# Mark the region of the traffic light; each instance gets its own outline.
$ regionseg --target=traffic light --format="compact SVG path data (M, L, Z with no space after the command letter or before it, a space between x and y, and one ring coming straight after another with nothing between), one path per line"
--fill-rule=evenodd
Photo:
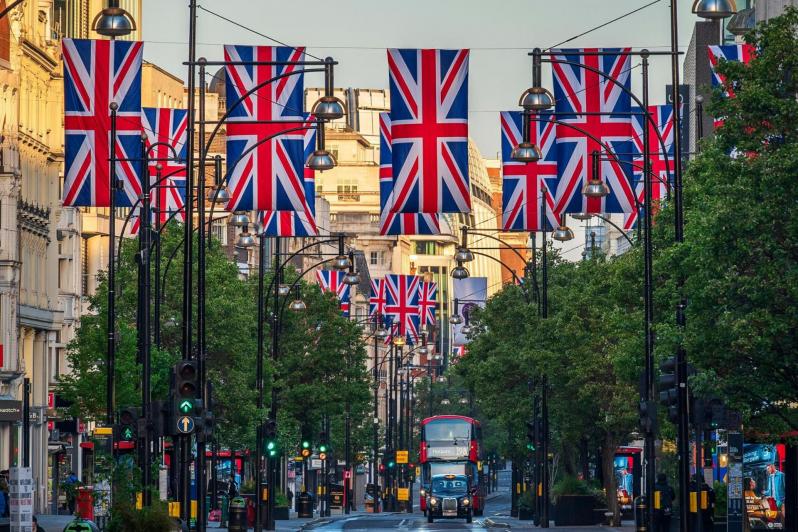
M639 406L639 421L641 429L648 434L654 434L657 430L657 407L655 401L640 401Z
M660 364L659 389L659 394L660 404L667 409L668 419L672 422L676 423L679 417L678 406L678 393L679 395L678 384L677 365L675 357L668 357Z
M264 423L265 449L266 455L269 458L274 458L279 454L279 450L277 434L277 427L276 420L272 419L267 419Z
M137 428L139 413L138 407L127 407L120 410L119 415L118 433L115 441L135 442L137 438Z
M199 375L197 362L190 360L181 360L173 367L174 389L174 394L173 399L176 416L193 416L197 406L202 406L202 403L198 401L199 389Z
M303 439L301 443L301 456L304 458L308 458L312 453L311 446L311 442L307 439Z
M386 464L387 468L392 469L395 467L396 463L395 450L386 450L384 456L383 463Z
M536 435L536 421L526 421L527 431L526 433L527 441L526 447L528 451L535 451Z

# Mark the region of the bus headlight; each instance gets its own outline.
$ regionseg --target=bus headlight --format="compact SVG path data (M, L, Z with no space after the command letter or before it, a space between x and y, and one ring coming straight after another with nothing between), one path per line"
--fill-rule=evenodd
M437 498L433 497L430 500L430 504L433 506L437 505L438 501Z
M466 497L462 499L462 503L464 506L468 506L470 503L470 499L467 497Z

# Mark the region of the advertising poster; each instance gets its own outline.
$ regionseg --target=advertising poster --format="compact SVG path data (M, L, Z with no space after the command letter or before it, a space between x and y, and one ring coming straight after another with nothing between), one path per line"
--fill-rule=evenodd
M749 524L750 530L784 530L784 507L786 483L783 468L785 449L783 444L745 444L743 448L743 492L745 501L746 515Z
M642 475L641 460L642 450L634 447L619 448L616 452L614 460L614 468L617 490L617 497L620 510L625 513L633 512L633 501L635 497L640 494L640 483Z
M487 277L470 277L463 279L453 279L454 298L458 298L459 308L459 312L464 320L462 324L452 326L452 346L461 346L468 343L467 337L461 332L462 328L466 323L470 323L471 316L474 310L485 306L487 298Z

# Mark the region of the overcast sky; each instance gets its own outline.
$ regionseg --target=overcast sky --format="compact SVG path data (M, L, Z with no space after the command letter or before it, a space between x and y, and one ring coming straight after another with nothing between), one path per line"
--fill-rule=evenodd
M388 75L385 49L391 47L420 48L468 48L472 50L470 60L470 132L485 158L496 157L500 142L498 111L517 109L518 98L531 82L531 61L527 54L532 47L549 47L644 5L652 0L337 0L200 0L200 5L255 30L291 45L305 45L310 54L333 57L341 63L336 70L336 87L386 88ZM188 35L188 9L186 0L144 0L143 33L146 59L185 79ZM602 47L627 46L663 51L670 46L669 1L661 0L644 10L568 43L569 47L597 46ZM222 44L274 44L264 38L200 10L198 18L198 55L213 60L222 60ZM654 58L652 62L651 103L664 103L664 86L669 82L670 71L668 59ZM691 0L680 0L680 42L686 50L695 18L690 12ZM322 82L321 75L308 75L305 86L319 86ZM544 71L544 85L551 86L550 74ZM632 84L640 83L638 68Z

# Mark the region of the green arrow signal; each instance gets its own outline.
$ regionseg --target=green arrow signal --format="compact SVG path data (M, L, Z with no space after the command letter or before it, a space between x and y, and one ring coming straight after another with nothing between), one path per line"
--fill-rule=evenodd
M126 440L131 440L133 437L133 432L132 428L128 427L127 427L123 429L123 439Z
M179 403L179 408L180 412L186 414L190 413L193 409L193 405L192 401L188 399L185 399Z

